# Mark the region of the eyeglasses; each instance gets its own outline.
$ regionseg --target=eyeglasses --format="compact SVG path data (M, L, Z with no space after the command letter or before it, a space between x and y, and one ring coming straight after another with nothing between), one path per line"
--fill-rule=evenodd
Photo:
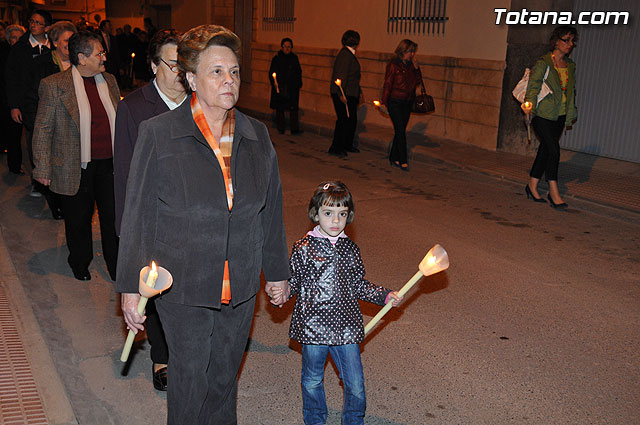
M569 37L570 38L561 38L558 40L562 41L567 44L571 44L575 45L576 44L574 40L574 39Z
M107 50L103 50L103 51L98 52L96 55L100 57L106 57L107 52L105 51Z
M178 73L179 71L179 69L177 64L171 65L164 60L165 59L160 58L161 61L174 73Z
M44 23L31 19L30 21L29 19L29 24L33 25L44 26L45 26L45 23Z

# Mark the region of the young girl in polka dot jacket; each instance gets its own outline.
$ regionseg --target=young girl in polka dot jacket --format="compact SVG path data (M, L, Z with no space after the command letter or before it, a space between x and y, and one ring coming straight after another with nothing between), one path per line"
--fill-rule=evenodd
M354 219L354 207L351 193L343 183L330 181L319 184L309 204L308 216L317 226L305 236L294 244L290 260L291 276L287 289L271 288L269 293L273 304L280 305L297 294L289 336L302 344L302 377L303 415L305 424L325 424L327 416L327 410L323 382L326 359L330 353L339 371L344 387L343 425L363 424L366 406L364 378L359 345L364 339L363 317L358 304L359 299L383 306L390 298L396 307L402 299L397 293L373 284L364 278L365 271L358 246L342 230Z

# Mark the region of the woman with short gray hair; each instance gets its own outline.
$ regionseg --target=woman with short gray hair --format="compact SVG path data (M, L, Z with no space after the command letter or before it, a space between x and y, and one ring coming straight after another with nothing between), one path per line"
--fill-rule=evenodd
M141 124L131 164L122 223L116 289L123 294L121 303L127 327L135 332L142 330L145 317L137 314L139 273L141 267L155 261L173 274L173 286L155 301L169 349L168 396L168 424L236 424L237 377L248 338L262 271L269 286L284 288L290 275L282 212L282 191L276 156L265 125L235 110L240 82L238 54L241 42L234 33L218 25L202 25L186 32L178 44L178 64L193 94L174 110L145 121Z

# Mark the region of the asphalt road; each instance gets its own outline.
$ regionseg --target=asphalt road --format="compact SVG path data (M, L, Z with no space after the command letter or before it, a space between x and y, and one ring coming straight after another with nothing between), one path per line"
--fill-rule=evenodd
M325 179L339 179L346 183L354 194L356 217L346 230L361 248L368 279L397 290L417 271L417 265L430 247L439 242L449 253L451 266L446 272L421 280L400 307L391 311L362 344L368 403L366 424L640 424L640 220L623 220L617 215L575 200L565 214L526 199L521 187L437 162L414 163L409 174L390 167L381 153L367 150L343 160L326 155L329 139L306 133L301 136L274 136L284 189L285 220L289 247L311 227L305 211L315 186ZM118 360L125 334L119 309L119 299L108 280L99 242L95 242L96 258L90 269L93 279L88 283L76 281L67 266L63 223L52 221L42 199L28 198L27 179L4 174L0 186L0 223L9 251L80 424L157 424L166 421L166 397L152 389L148 345L140 339L128 370ZM287 337L293 301L280 310L269 305L263 293L259 295L250 342L240 376L238 408L240 424L302 424L300 386L300 348ZM334 364L328 363L325 380L331 425L340 423L342 391ZM362 304L366 321L377 312L378 306ZM100 238L96 222L93 236Z

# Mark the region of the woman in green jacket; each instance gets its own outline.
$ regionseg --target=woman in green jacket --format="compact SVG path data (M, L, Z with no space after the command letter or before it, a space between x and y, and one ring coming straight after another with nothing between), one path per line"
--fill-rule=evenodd
M552 208L565 209L569 206L561 198L558 188L557 181L560 152L559 140L565 127L569 130L577 119L577 111L575 103L575 63L567 57L576 46L578 36L575 28L570 26L558 26L551 35L549 44L550 52L541 57L536 63L531 72L524 102L521 107L525 113L533 113L532 126L540 141L538 152L530 172L530 180L525 189L528 198L532 198L536 202L546 202L538 193L537 186L539 181L544 173L549 185L548 199ZM545 81L551 92L538 102L538 96Z

